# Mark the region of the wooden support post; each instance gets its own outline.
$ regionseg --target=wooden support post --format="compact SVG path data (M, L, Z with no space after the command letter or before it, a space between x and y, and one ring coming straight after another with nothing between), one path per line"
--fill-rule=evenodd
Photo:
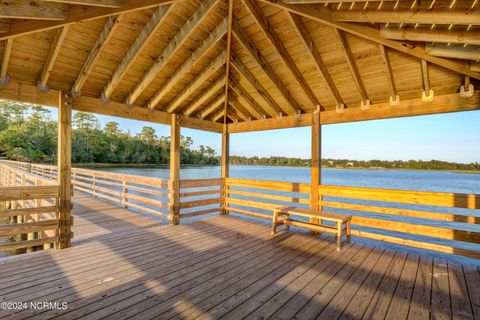
M229 138L228 127L225 123L224 126L222 136L222 148L221 171L221 176L224 180L229 177ZM225 210L226 205L227 189L226 182L225 184L225 180L222 186L221 203L221 215L225 215L229 213Z
M180 222L180 125L179 118L176 114L172 114L171 123L170 153L170 187L169 185L170 193L169 216L170 223L177 226Z
M67 248L71 246L71 239L73 235L71 231L72 218L71 217L71 210L72 206L71 201L71 163L72 141L72 105L70 99L64 96L60 92L58 111L58 143L57 164L58 168L57 179L59 186L59 211L58 215L59 223L59 242L55 244L57 249Z
M313 120L311 134L311 180L310 203L310 208L314 210L320 210L320 205L319 186L321 183L321 131L320 116L320 112L318 112L313 114ZM318 224L322 222L315 218L310 218L310 222ZM319 234L319 232L315 231L310 231L310 234Z

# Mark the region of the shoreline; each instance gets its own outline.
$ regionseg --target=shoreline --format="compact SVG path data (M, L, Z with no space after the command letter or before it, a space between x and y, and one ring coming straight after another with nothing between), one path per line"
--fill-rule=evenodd
M475 170L471 170L439 169L424 169L402 168L395 168L373 167L368 168L360 167L334 167L322 166L322 169L345 170L372 170L395 171L403 170L406 171L430 171L449 172L459 174L480 174L480 171ZM170 166L167 164L120 164L98 163L91 163L85 164L73 164L73 166L80 168L159 168L166 169ZM303 166L276 166L272 165L268 166L260 165L238 164L229 164L235 166L267 167L292 168L310 168ZM220 167L220 164L182 164L181 167L184 168L207 167Z

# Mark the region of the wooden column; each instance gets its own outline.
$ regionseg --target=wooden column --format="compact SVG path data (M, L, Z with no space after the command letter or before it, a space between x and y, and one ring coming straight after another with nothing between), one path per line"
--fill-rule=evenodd
M320 116L320 112L312 114L313 120L311 132L311 181L310 204L310 208L316 210L320 210L320 205L319 186L321 183L321 131ZM310 234L320 234L315 231L311 231ZM320 222L313 219L309 219L313 222Z
M180 221L180 125L178 116L176 114L172 114L171 123L170 155L170 187L169 185L170 193L169 216L170 223L174 225L178 225Z
M74 235L71 231L72 220L71 211L72 207L71 200L72 189L71 188L71 166L72 144L72 107L71 100L60 93L58 111L58 150L57 159L58 173L57 180L60 187L59 194L59 211L58 215L59 221L59 241L56 245L57 249L67 248L71 246L71 239Z
M221 177L224 179L229 177L229 139L230 137L228 131L228 125L224 124L222 135L222 148L221 171ZM221 214L224 215L229 213L225 209L226 205L225 200L227 196L228 196L226 192L227 188L226 184L224 183L222 188L221 201L221 209L222 207Z

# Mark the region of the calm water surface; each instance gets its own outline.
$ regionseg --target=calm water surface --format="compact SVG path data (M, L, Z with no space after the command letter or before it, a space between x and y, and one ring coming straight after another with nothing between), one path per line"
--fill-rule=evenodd
M409 170L367 170L333 169L323 168L322 173L322 183L328 185L336 185L409 190L466 193L473 193L480 194L480 174L468 174L443 171ZM310 168L254 166L231 166L230 177L239 178L306 183L310 182ZM166 168L100 168L99 170L168 179L170 171ZM209 167L186 167L181 169L181 179L189 179L212 178L220 177L220 166L211 166Z

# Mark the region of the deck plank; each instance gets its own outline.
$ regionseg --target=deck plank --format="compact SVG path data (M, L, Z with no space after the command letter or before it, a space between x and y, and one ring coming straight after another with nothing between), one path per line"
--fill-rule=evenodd
M153 319L325 319L415 319L428 318L437 319L480 319L480 264L463 264L454 259L425 256L415 251L386 246L381 243L355 239L340 252L336 252L334 238L330 236L312 236L301 230L280 233L275 237L270 236L270 225L232 216L216 216L172 226L151 217L142 215L89 197L76 195L74 199L75 233L73 247L63 250L49 250L0 259L0 301L63 301L68 303L68 310L0 310L0 319Z

